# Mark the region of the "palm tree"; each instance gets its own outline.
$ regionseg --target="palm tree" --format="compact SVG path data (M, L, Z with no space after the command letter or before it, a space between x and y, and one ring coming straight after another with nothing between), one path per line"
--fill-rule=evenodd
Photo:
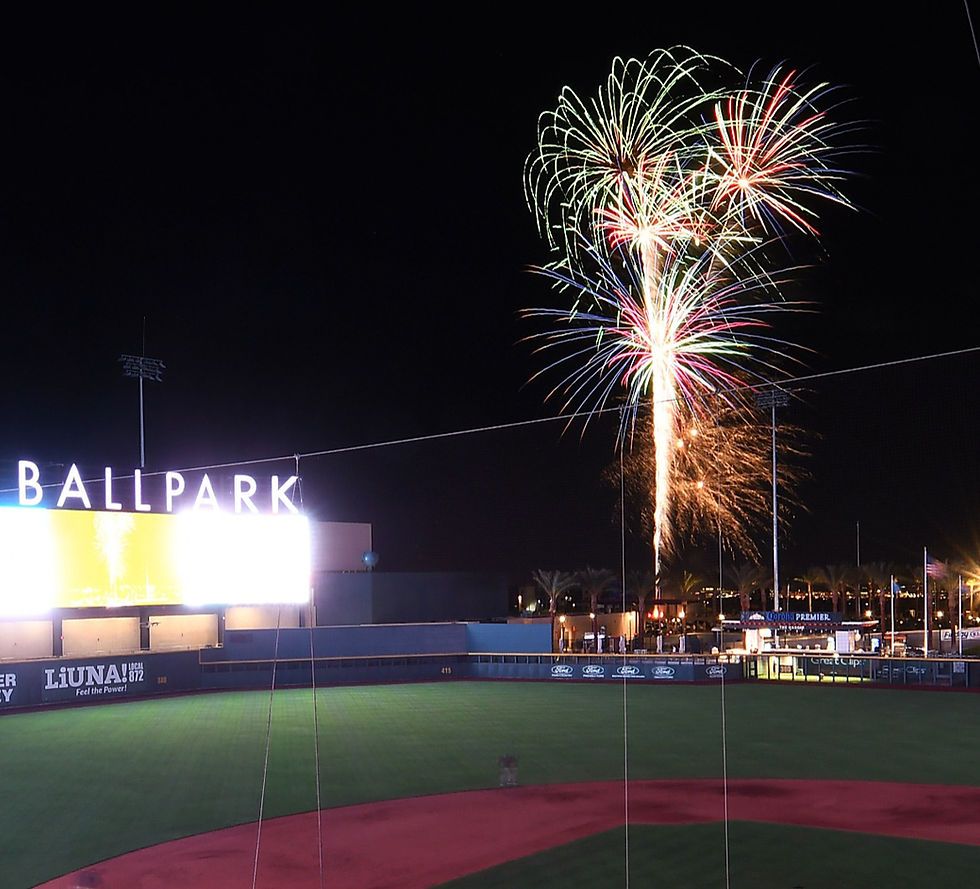
M646 616L648 608L652 607L652 602L656 593L655 576L652 570L632 571L627 576L627 587L636 601L639 614L638 635L644 640L646 633Z
M549 613L551 620L551 630L552 646L554 649L555 633L555 619L557 611L558 598L574 585L575 581L574 575L556 570L550 571L539 569L532 573L532 578L535 583L548 597L549 605Z
M575 579L585 595L589 598L590 606L590 612L594 615L598 615L598 603L602 595L614 588L617 582L617 575L612 571L605 569L595 569L588 567L578 573ZM593 616L593 637L598 650L597 618Z
M886 622L886 593L890 594L890 583L893 576L897 573L895 568L892 564L884 562L873 562L864 566L864 573L869 581L869 594L877 593L879 605L879 617L880 629L884 638Z
M960 618L960 582L966 588L968 598L970 594L970 586L971 564L964 560L952 560L947 562L944 582L947 594L948 613L950 617L951 637L951 651L956 651L958 647L958 626ZM970 605L969 597L967 603L968 610Z
M686 636L686 631L688 615L687 603L703 586L703 581L701 577L687 570L684 570L680 579L679 588L682 600L684 601L683 628Z
M751 594L762 583L762 569L757 564L750 562L745 562L734 567L730 574L730 578L739 595L741 611L747 611L751 609Z
M703 581L701 577L689 571L685 570L682 575L680 580L679 587L682 599L687 600L692 597L694 593L701 589L703 585Z
M832 602L832 611L837 612L841 611L842 594L845 594L847 586L850 566L828 565L819 569L820 579L823 584L827 585L830 591Z
M807 587L808 597L808 611L813 612L813 589L814 585L821 583L822 579L819 568L811 565L803 574L796 578L800 582L805 583Z

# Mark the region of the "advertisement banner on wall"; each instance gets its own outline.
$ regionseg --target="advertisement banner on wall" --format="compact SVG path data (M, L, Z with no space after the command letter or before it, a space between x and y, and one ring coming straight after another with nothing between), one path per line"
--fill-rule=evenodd
M652 680L658 683L719 681L725 678L741 678L740 668L733 668L731 664L705 663L703 658L694 663L687 660L661 658L634 663L610 662L600 664L556 663L548 667L550 679L603 681L621 681Z
M980 627L967 627L961 631L957 631L957 638L962 638L964 642L975 642L980 641ZM940 637L942 641L952 641L953 635L951 629L942 629L940 632Z
M18 691L18 676L16 671L6 669L0 664L0 708L15 706L20 702L19 698L23 696L22 685L20 694Z
M150 688L144 659L137 656L128 658L114 658L82 663L46 667L41 670L41 701L45 703L69 701L84 701L142 694L146 693Z
M928 684L933 684L937 681L935 663L925 661L917 661L909 663L900 661L882 661L875 664L875 678L883 681Z

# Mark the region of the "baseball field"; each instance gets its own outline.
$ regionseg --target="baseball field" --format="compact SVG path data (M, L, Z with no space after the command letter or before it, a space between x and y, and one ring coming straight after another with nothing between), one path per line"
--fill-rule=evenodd
M311 690L276 690L269 722L269 692L229 692L0 716L0 885L12 889L46 883L62 887L218 886L319 886L321 831L324 886L409 886L446 885L461 887L608 885L633 885L673 887L726 886L725 802L728 806L728 873L732 887L921 886L924 878L962 887L980 883L980 700L973 694L752 684L727 685L724 746L719 686L630 686L607 684L451 682L318 690L316 757ZM518 788L498 788L498 759L508 753L518 758ZM255 827L264 780L266 786L261 837ZM723 755L727 758L728 794L722 789ZM316 823L318 763L322 817Z

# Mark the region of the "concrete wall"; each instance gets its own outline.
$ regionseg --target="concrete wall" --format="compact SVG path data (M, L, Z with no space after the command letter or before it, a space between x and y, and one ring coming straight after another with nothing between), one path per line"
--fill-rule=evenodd
M67 619L62 622L63 650L64 657L82 657L115 653L139 652L140 646L139 617L117 618Z
M23 660L51 656L53 652L52 635L52 622L49 620L25 621L0 622L0 659L16 659Z
M334 627L318 627L313 630L313 644L316 657L364 657L386 655L461 653L466 652L466 624L440 624ZM271 659L277 651L280 659L308 659L310 655L310 632L308 628L285 628L278 632L278 649L275 629L226 631L222 649L202 650L201 657L204 662Z
M507 583L504 575L459 572L447 573L396 573L374 572L374 623L400 623L422 621L482 621L507 616Z
M466 628L466 643L468 652L485 653L550 653L550 621L543 623L529 623L485 624L467 623Z
M354 573L321 573L316 577L315 594L318 625L360 624L364 623L387 624L425 622L481 621L505 617L507 612L507 584L504 575L457 572L425 573L394 573L374 571Z
M356 573L321 573L315 576L314 593L316 608L317 625L349 624L354 625L374 623L374 611L373 602L375 573L363 571Z
M317 522L312 524L312 565L314 573L322 571L340 572L365 570L362 560L363 553L372 549L372 525L367 523Z
M195 649L218 645L218 616L214 614L195 614L193 615L150 615L149 620L149 642L151 651L170 651Z
M225 614L225 630L275 629L277 625L281 628L294 628L300 626L300 612L307 609L292 605L281 606L243 606L227 607Z

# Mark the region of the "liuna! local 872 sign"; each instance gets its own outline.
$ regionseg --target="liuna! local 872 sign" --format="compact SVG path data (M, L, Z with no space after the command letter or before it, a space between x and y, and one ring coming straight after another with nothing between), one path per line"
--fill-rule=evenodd
M144 691L147 686L143 660L136 658L124 659L114 659L97 662L47 668L43 668L42 702L49 702L103 698L132 695Z

